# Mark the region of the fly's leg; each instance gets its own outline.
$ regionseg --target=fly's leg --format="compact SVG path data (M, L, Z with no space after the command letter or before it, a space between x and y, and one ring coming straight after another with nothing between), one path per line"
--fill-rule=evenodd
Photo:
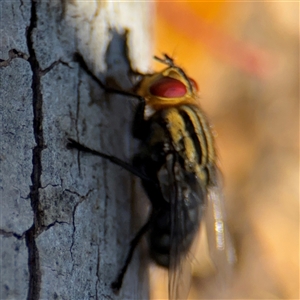
M75 59L86 72L90 76L97 82L104 91L108 93L112 93L135 98L139 101L139 105L136 114L135 125L139 124L138 128L142 127L145 107L146 103L145 99L141 96L137 94L132 92L106 86L101 80L94 75L88 67L81 55L77 53ZM89 148L83 145L72 139L68 139L67 148L72 149L76 149L94 155L99 156L106 159L130 172L132 174L146 181L150 181L156 185L158 184L147 176L139 171L131 164L123 161L118 158ZM125 262L123 266L120 270L116 279L111 285L111 287L116 294L122 286L123 279L133 255L135 249L143 236L149 229L152 224L155 217L156 213L153 212L149 218L147 222L138 232L130 244L130 248L127 254ZM134 133L137 130L133 129Z
M133 97L137 99L138 99L139 102L145 106L145 100L142 96L138 95L137 94L132 92L106 86L99 78L98 79L88 67L82 56L78 53L76 53L74 57L75 61L78 62L82 69L84 69L86 73L90 76L103 88L105 92L118 94L120 95Z
M157 213L152 213L145 225L140 229L130 244L130 248L123 266L120 270L116 279L111 285L111 287L116 294L122 286L123 279L129 264L132 258L135 249L138 244L143 236L149 229ZM117 158L92 149L85 146L79 143L72 139L68 139L67 148L70 149L76 149L80 151L92 154L107 159L113 163L125 169L131 173L137 176L143 180L152 181L145 175L136 170L132 165Z
M108 93L112 93L121 95L126 96L132 97L138 100L139 102L136 113L134 125L132 131L133 131L133 135L138 138L142 134L139 132L143 132L144 117L144 113L146 104L145 98L137 94L132 92L119 89L106 86L99 78L95 76L91 70L88 67L82 56L78 53L76 53L74 58L79 64L84 71L96 81L103 90Z
M138 232L131 242L130 244L130 248L127 254L125 262L123 266L120 270L116 279L113 283L112 281L111 287L115 293L118 293L120 289L122 286L124 276L131 261L134 252L136 247L139 243L144 234L148 231L153 223L153 222L157 215L158 211L156 211L151 214L148 220Z
M87 147L70 138L68 139L67 148L70 149L76 149L80 151L88 153L104 158L121 167L128 171L132 174L142 179L143 180L149 181L153 181L148 177L144 174L142 173L129 163L125 162L118 158L95 150Z

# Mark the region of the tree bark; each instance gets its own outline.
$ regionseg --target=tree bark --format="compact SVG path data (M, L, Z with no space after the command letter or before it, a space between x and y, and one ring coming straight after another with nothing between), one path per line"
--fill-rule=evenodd
M0 230L1 272L0 299L148 299L147 273L142 251L137 251L127 272L120 294L115 296L110 287L124 261L130 241L143 222L143 217L136 214L137 206L145 206L144 202L136 203L136 180L126 171L100 158L66 149L67 138L72 138L92 148L129 161L135 146L131 136L131 124L135 99L105 94L99 85L73 58L77 51L85 58L90 69L100 78L123 88L129 88L132 84L128 76L130 65L142 72L148 68L150 54L149 23L151 6L145 3L131 3L63 1L32 1L1 1L0 6L1 15L0 76L0 114L1 120L0 183L1 193Z

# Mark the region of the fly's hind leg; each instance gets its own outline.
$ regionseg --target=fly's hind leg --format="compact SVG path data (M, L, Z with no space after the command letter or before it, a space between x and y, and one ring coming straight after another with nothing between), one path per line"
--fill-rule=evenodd
M122 286L124 276L131 261L134 252L141 239L148 230L150 229L153 222L157 215L157 210L150 215L150 216L148 220L138 232L131 242L129 250L127 254L126 259L115 280L112 282L111 287L115 293L118 293Z

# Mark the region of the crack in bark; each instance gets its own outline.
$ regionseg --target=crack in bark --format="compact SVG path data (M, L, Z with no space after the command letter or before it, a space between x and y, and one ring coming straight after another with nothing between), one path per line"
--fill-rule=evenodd
M79 135L78 122L79 118L80 102L80 90L81 84L82 82L80 78L79 83L77 86L77 100L76 111L75 128L77 140L79 141ZM80 177L81 175L81 170L80 155L79 150L77 154L77 159L79 174ZM80 73L80 69L78 69L79 73L78 76Z
M99 300L98 295L98 286L100 283L100 248L98 244L97 247L98 245L97 254L97 258L96 275L97 279L95 288L96 290L95 292L96 300Z
M8 51L8 56L10 57L6 60L0 59L0 68L9 66L11 61L16 58L20 58L26 60L26 62L29 58L29 55L20 51L19 51L15 49L12 49Z
M37 0L31 0L31 11L30 24L26 32L26 38L29 55L28 61L30 64L32 71L32 85L31 85L33 96L32 100L33 112L33 123L34 137L36 144L32 151L33 151L32 161L33 167L31 177L32 184L30 187L30 196L31 204L34 215L34 222L31 228L26 233L26 243L28 250L29 285L27 299L36 300L40 298L41 282L41 275L39 254L35 238L39 233L41 228L41 224L42 213L39 207L39 188L41 188L41 180L42 168L41 157L42 151L45 147L43 133L43 116L42 112L43 98L41 90L41 81L40 66L35 53L33 37L33 32L37 25Z
M25 233L24 233L21 235L14 232L8 231L6 231L2 229L0 229L0 235L1 235L5 237L14 237L18 239L19 240L24 239L25 235Z
M57 187L60 186L60 187L63 185L59 184L53 184L49 183L44 186L40 186L42 187L39 189L43 189L43 190L48 188L49 186L53 187Z
M72 214L72 224L73 228L72 235L72 240L71 244L70 249L69 249L72 261L73 263L73 254L72 250L75 242L75 234L76 230L75 219L75 215L77 208L82 202L86 200L90 193L94 191L94 189L89 190L86 195L83 196L78 193L77 192L66 189L65 191L69 192L78 196L79 198L80 196L80 201L75 204ZM72 266L72 270L73 272L73 268Z
M45 231L46 231L57 224L61 224L60 225L64 224L68 224L69 226L69 223L68 222L55 220L55 221L45 227Z
M60 60L55 61L52 63L46 68L42 70L40 70L40 76L43 76L53 69L53 68L59 64L61 64L70 68L72 68L68 63L63 61L64 60L58 59Z
M29 283L27 299L30 300L35 300L39 299L40 294L41 282L41 276L40 265L38 249L36 245L35 235L36 233L36 228L35 223L26 233L26 245L28 249L28 259L29 279Z

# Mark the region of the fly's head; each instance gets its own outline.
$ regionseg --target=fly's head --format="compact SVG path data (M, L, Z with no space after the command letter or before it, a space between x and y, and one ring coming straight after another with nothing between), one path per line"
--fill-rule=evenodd
M154 58L168 66L160 72L144 76L138 86L136 93L144 98L146 103L145 112L145 119L151 117L154 112L168 107L187 104L198 105L198 85L193 79L189 78L181 68L177 66L169 56L165 55L164 60L156 57Z

